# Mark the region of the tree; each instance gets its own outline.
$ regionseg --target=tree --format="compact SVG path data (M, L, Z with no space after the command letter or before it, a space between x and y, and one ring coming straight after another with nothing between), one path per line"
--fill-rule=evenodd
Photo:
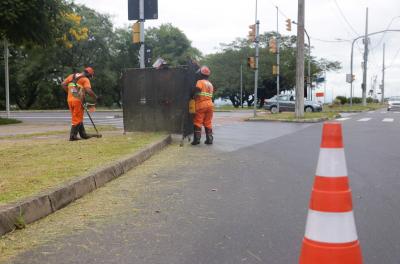
M47 44L54 39L61 19L61 14L68 8L63 0L38 0L34 1L16 0L4 0L0 2L0 37L8 39L11 43L18 44L26 44L27 42L39 44Z
M234 106L238 107L240 102L240 65L243 64L243 101L246 101L248 106L254 103L254 71L246 66L248 57L253 56L255 52L253 47L244 39L239 38L229 44L221 44L221 51L214 54L209 55L204 58L203 63L211 67L212 73L211 80L216 84L217 88L216 96L229 98ZM265 98L269 98L276 95L276 76L272 74L272 66L276 64L276 55L272 53L268 50L268 40L276 36L276 32L267 32L260 36L259 78L258 82L261 84L258 88L258 98L261 107ZM291 90L295 87L296 55L296 36L281 36L280 54L281 58L280 71L280 91ZM340 66L339 62L334 62L323 59L318 61L312 56L311 61L312 76L317 76L323 71L338 70Z
M152 48L153 58L161 57L165 60L171 65L185 65L190 58L196 59L196 60L200 58L201 52L192 46L190 40L186 36L180 29L175 27L170 24L164 24L157 28L150 28L146 31L145 40L146 45Z

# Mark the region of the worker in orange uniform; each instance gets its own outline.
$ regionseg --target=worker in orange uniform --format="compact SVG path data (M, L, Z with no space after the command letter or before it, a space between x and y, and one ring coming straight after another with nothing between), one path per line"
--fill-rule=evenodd
M197 145L200 143L202 126L205 126L206 140L204 143L209 145L213 144L212 120L213 116L214 106L212 100L214 89L213 85L211 83L208 79L211 73L210 69L206 66L201 66L198 72L200 75L200 79L197 81L196 86L192 94L195 100L195 109L196 109L193 121L194 125L194 137L192 145Z
M84 111L83 102L84 102L86 93L88 93L95 101L97 98L96 94L92 91L90 80L94 75L94 70L90 67L86 67L82 73L75 73L70 75L63 81L62 86L65 91L68 95L67 100L68 104L72 117L72 122L70 134L70 141L78 140L77 134L79 134L82 139L88 139L94 136L86 133L83 123Z

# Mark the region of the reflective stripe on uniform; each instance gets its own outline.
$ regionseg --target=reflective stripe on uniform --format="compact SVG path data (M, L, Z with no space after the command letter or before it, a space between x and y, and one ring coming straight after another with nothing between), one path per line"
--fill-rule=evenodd
M202 92L196 94L199 96L202 96L211 97L214 95L212 93Z

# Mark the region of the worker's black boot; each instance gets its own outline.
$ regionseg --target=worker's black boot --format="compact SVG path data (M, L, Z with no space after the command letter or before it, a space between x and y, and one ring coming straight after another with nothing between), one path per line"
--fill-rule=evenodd
M213 143L213 138L212 129L206 128L205 127L206 137L206 141L204 143L208 145L212 145Z
M76 126L72 125L71 128L70 132L70 136L69 141L75 141L80 139L77 137L78 131L78 126Z
M200 128L196 126L194 126L194 135L193 140L191 144L194 145L196 145L200 144L201 134L201 128Z
M78 126L79 134L82 139L89 139L96 136L96 135L86 133L85 128L83 124L84 123L80 123Z

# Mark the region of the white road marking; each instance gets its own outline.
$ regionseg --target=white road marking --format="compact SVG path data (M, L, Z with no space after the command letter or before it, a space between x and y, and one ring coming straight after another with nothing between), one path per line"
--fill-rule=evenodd
M392 118L385 118L381 121L384 122L392 122L395 120Z
M370 118L363 118L356 121L362 122L366 122L372 119Z
M346 117L342 118L335 119L338 121L343 121L351 119L352 118Z
M375 111L368 111L368 113L373 114L371 113L375 113Z

